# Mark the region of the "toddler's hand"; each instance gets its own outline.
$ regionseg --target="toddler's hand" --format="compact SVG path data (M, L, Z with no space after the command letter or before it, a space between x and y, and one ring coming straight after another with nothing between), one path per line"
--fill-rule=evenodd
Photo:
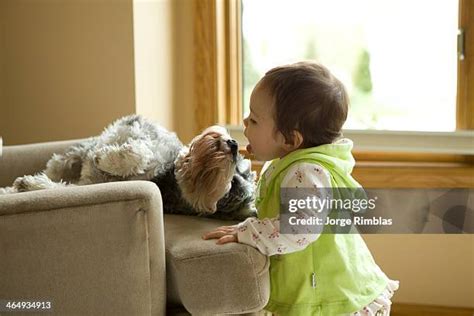
M223 244L231 242L238 242L237 231L237 225L233 226L222 226L215 229L206 233L201 237L204 239L217 239L219 240L215 243L218 244Z

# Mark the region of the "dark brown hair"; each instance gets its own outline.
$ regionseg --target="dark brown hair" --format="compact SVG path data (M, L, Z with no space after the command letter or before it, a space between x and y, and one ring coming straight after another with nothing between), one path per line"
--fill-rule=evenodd
M283 134L287 142L291 141L293 130L299 131L303 137L303 142L300 148L307 148L331 143L340 136L342 127L347 118L348 108L348 96L343 84L337 78L333 76L327 68L320 64L305 62L301 62L293 64L274 68L267 72L261 81L264 87L272 96L274 100L274 116L277 130Z

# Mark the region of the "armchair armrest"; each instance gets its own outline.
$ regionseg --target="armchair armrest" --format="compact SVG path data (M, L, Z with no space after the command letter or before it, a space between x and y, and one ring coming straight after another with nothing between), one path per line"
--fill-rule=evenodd
M33 174L44 169L48 160L49 160L54 153L62 153L70 146L81 141L83 139L78 139L74 140L60 141L21 145L7 146L3 147L3 153L0 157L0 187L10 186L16 178L20 176Z
M131 181L62 188L13 194L0 196L0 299L47 300L52 302L52 313L62 315L165 315L166 281L164 234L161 196L158 188L154 183L143 181Z

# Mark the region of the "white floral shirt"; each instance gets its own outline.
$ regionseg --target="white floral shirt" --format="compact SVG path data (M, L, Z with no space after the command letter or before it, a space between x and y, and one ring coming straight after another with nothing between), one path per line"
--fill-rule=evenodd
M237 225L238 231L238 241L256 248L262 253L268 256L282 254L290 253L302 250L310 244L318 239L319 235L315 233L301 234L280 234L280 222L279 217L273 218L268 218L260 219L252 217ZM318 164L304 162L294 164L287 173L281 184L281 188L309 188L314 189L314 197L322 199L328 198L331 193L327 190L321 190L321 188L330 188L331 184L330 175L328 171ZM316 216L315 212L310 210L298 210L295 214L300 218L306 218ZM273 167L269 167L262 176L269 180L273 171Z

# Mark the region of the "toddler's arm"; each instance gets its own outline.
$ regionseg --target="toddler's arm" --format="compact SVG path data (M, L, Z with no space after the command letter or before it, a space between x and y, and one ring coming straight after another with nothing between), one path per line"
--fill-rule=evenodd
M302 234L280 234L280 224L279 217L260 220L254 217L252 217L237 225L237 230L238 242L250 245L258 249L264 254L269 256L277 254L281 254L294 252L302 250L310 243L316 241L319 235L314 233ZM319 165L310 163L296 163L288 172L281 184L281 188L310 188L314 189L314 196L320 199L328 198L331 190L321 190L321 188L331 188L330 176L327 170ZM307 218L318 215L314 211L304 210L300 210L296 212L300 218Z

